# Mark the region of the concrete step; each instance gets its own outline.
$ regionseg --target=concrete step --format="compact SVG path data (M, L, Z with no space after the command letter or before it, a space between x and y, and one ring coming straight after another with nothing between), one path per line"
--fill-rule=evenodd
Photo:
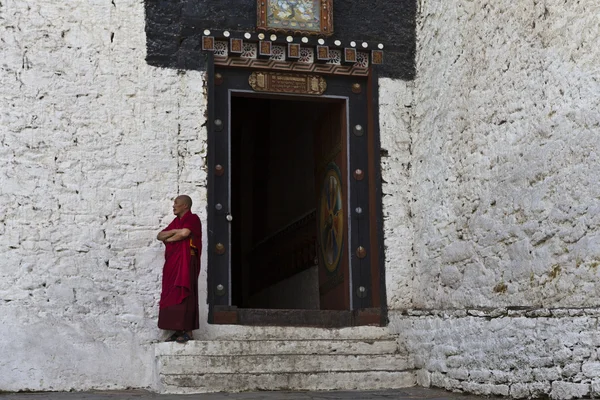
M356 371L352 372L293 373L265 374L217 374L195 375L166 375L162 381L161 393L184 394L218 392L263 391L275 391L280 390L293 391L348 390L366 390L397 389L415 386L416 382L415 373L411 371Z
M337 372L390 370L399 371L412 369L413 365L406 356L390 355L293 355L216 356L164 356L159 358L159 367L162 375L231 374L263 374L309 372Z
M301 355L320 354L343 354L348 355L371 354L398 354L398 347L395 339L385 339L383 340L227 340L205 341L191 341L183 345L171 342L160 343L156 345L156 356L182 355L189 356L199 355L208 356L231 355L258 355L281 354L297 354Z
M220 325L211 325L209 330L202 326L200 330L194 332L194 336L203 340L240 340L242 337L247 340L347 340L383 340L392 338L388 327L366 326L351 327L338 329L298 327L262 326Z
M378 339L356 339L244 340L191 341L183 345L175 343L160 343L156 345L156 370L159 382L158 390L163 393L187 393L256 391L265 390L374 390L386 388L400 388L414 386L416 381L413 359L400 350L395 339L388 337Z

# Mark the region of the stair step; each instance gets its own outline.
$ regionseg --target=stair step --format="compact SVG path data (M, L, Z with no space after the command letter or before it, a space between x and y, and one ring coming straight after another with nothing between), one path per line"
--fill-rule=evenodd
M416 379L414 371L356 371L352 372L322 372L263 374L217 374L195 375L166 375L162 377L161 393L184 394L218 392L264 391L295 390L308 390L312 391L327 390L366 390L397 389L416 386Z
M390 334L388 327L362 326L337 329L321 328L293 327L267 326L213 325L210 330L206 330L195 332L195 335L203 340L213 340L217 341L226 340L238 340L242 337L247 340L253 340L257 341L268 340L388 340L392 340L396 337Z
M317 373L322 372L334 372L392 370L397 371L412 369L413 365L406 356L392 355L291 355L262 355L242 356L238 355L218 356L162 356L159 360L159 370L162 375L243 374L263 374L309 372Z
M333 354L354 355L367 354L371 355L380 354L395 354L398 350L396 340L256 340L252 341L238 340L220 340L218 341L191 341L183 346L177 343L161 343L156 345L156 356L169 356L173 355L190 356L250 355L292 354L303 355L317 354L322 355Z

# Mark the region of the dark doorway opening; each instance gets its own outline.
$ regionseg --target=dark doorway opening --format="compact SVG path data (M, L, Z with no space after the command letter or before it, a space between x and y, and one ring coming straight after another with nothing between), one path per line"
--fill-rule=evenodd
M370 77L326 76L327 90L324 95L293 95L249 90L250 77L255 72L240 68L223 68L214 73L214 81L209 81L209 121L208 232L209 323L220 324L338 327L386 323L382 247L380 182L377 173L379 166L376 89ZM283 76L296 79L305 75L263 72L264 76Z
M232 256L231 261L232 283L232 303L239 308L266 309L294 309L315 310L324 309L320 301L318 260L317 227L318 202L316 176L319 167L316 159L315 142L319 127L325 118L340 112L340 103L249 97L233 97L231 101L231 166Z

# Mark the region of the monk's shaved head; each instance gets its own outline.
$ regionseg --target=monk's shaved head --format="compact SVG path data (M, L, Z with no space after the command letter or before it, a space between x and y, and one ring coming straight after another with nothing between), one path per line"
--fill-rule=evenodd
M192 205L192 198L186 195L180 195L174 200L177 201L181 202L184 204L189 208L191 209Z

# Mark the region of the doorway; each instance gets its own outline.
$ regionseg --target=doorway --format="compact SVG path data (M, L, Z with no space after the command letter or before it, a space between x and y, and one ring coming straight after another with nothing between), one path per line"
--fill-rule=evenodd
M325 82L325 93L318 95L257 91L252 86L254 70L241 68L220 68L208 72L208 225L207 234L209 323L221 324L336 327L385 323L385 285L384 281L379 143L377 113L377 86L370 77L330 75L326 76L264 72L262 76L285 77L296 82Z
M320 200L323 191L321 186L329 164L347 162L343 149L345 141L345 102L339 100L321 101L267 97L250 97L237 95L231 98L231 208L232 252L231 256L232 290L232 305L242 308L261 309L301 309L306 310L349 309L347 280L348 270L344 206L345 190L342 185L336 205L330 210L324 210ZM336 283L329 290L325 284L334 278ZM332 199L326 198L325 203L331 203ZM325 226L319 230L319 221ZM345 170L343 165L338 170Z

